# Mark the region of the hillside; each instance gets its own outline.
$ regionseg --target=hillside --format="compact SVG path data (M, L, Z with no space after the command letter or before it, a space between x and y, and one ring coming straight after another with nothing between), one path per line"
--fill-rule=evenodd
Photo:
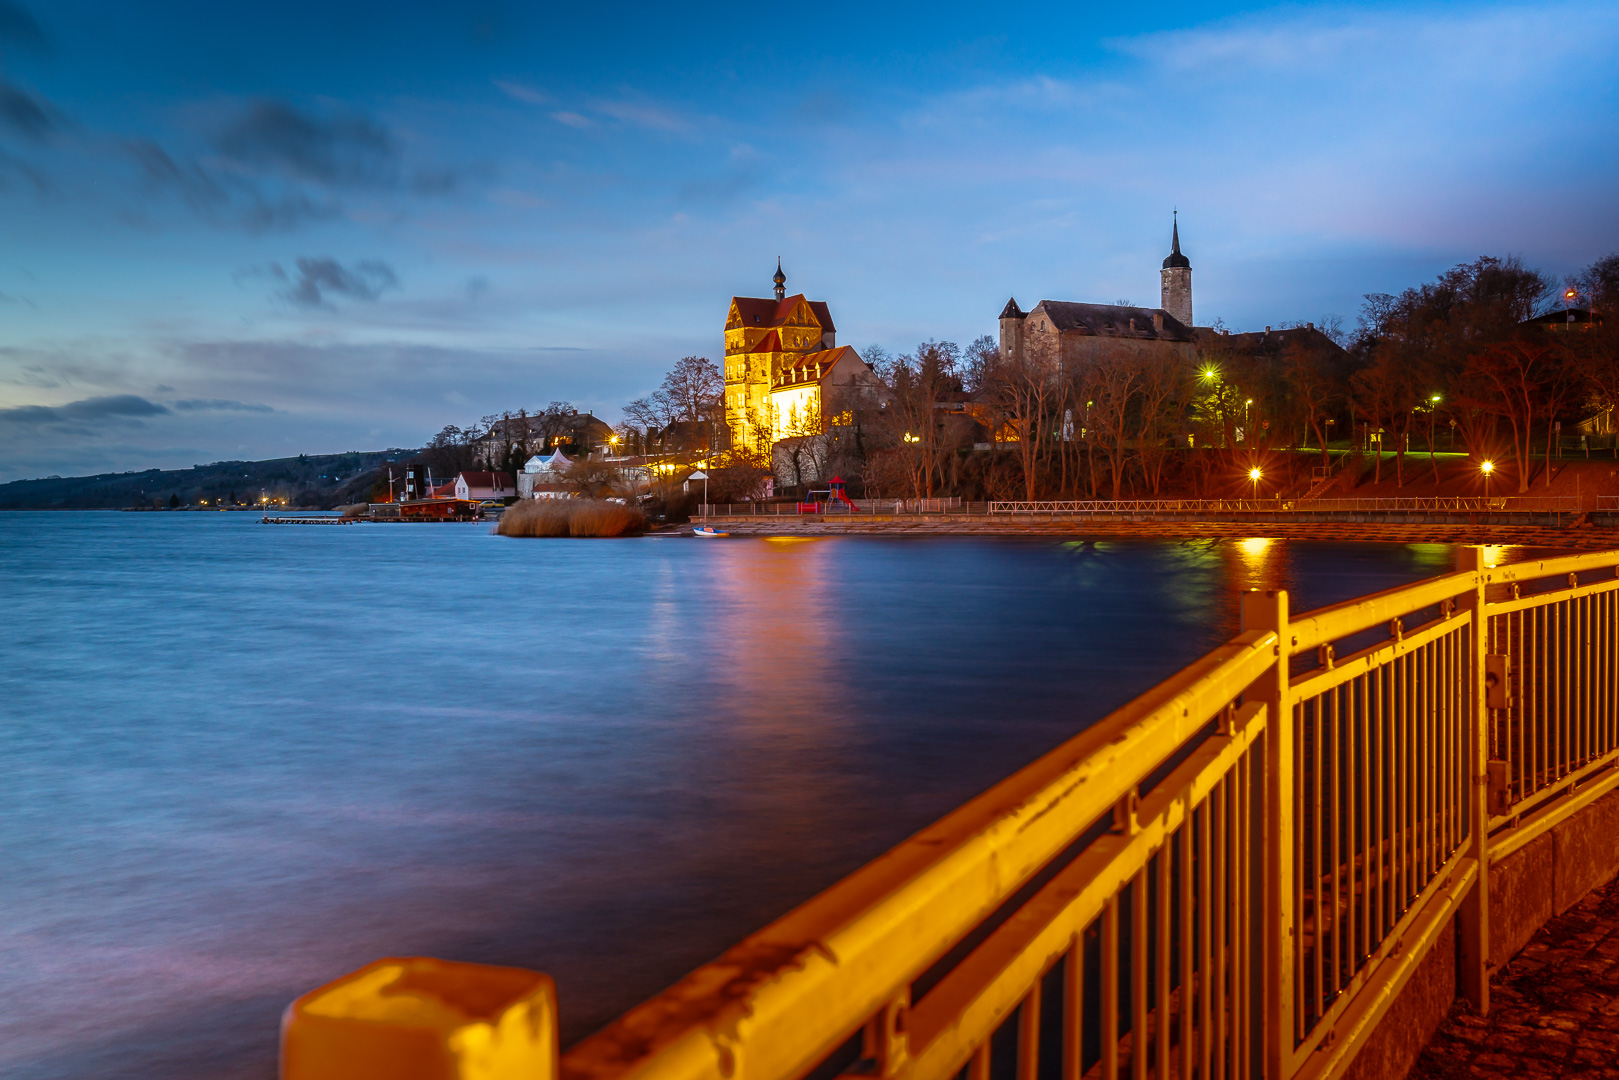
M322 509L368 500L379 477L386 486L385 466L406 459L419 451L391 449L328 455L309 455L261 461L222 461L181 470L157 470L14 481L0 486L0 509L106 509L171 505L171 497L184 506L256 505L265 497L295 507Z

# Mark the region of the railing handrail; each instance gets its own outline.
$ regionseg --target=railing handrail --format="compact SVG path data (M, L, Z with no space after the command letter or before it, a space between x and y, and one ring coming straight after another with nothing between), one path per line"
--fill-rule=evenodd
M809 1068L841 1042L901 986L912 981L1180 746L1266 669L1275 645L1275 633L1253 632L1238 636L881 856L564 1054L563 1075L573 1080L629 1076L656 1068L659 1080L720 1080L728 1075L711 1034L749 1017L746 1054L759 1075L788 1076Z
M1575 513L1581 510L1580 499L1568 496L1483 496L1471 497L1283 498L1134 499L1104 500L1027 500L993 501L988 504L988 514L1061 513L1212 512L1316 513L1321 512L1456 512L1485 513L1542 512Z
M1104 968L1103 1071L1118 1068L1120 1018L1128 1019L1132 1073L1152 1056L1155 1076L1167 1075L1172 1012L1185 1076L1195 1053L1220 1055L1227 1074L1328 1080L1341 1074L1452 915L1462 907L1460 991L1487 1008L1489 829L1505 829L1513 851L1619 783L1619 732L1587 716L1554 757L1485 760L1513 725L1532 721L1506 687L1509 657L1485 654L1515 647L1503 624L1533 607L1563 605L1563 615L1528 621L1530 630L1574 622L1600 632L1568 636L1569 679L1612 671L1607 652L1586 657L1595 639L1619 657L1619 550L1488 567L1482 547L1461 550L1458 571L1289 617L1285 592L1244 594L1245 631L566 1051L557 1067L566 1080L800 1080L860 1030L876 1076L889 1080L949 1080L971 1057L974 1080L987 1080L991 1035L1021 1007L1018 1075L1036 1076L1042 977L1063 962L1069 995L1082 993L1086 927L1099 928ZM1132 933L1157 933L1153 1001L1148 1002L1146 950L1130 946L1132 1001L1119 1013L1120 911L1128 888ZM969 940L974 945L912 1009L912 983ZM1331 646L1383 624L1389 638L1335 662ZM1079 1075L1082 1050L1065 1019L1064 1075ZM1043 872L1048 879L1003 922L990 920ZM1163 882L1179 866L1176 929ZM1076 842L1111 816L1112 830L1075 854ZM1314 648L1317 666L1295 675L1292 660ZM1157 860L1158 899L1149 900L1148 865ZM1543 635L1537 657L1564 638ZM1173 934L1180 968L1168 970ZM1408 629L1402 620L1437 612ZM1553 587L1524 595L1533 581Z

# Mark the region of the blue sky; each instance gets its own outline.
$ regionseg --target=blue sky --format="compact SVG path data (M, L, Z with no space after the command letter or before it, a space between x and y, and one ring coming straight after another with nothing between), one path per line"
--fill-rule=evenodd
M679 5L85 3L0 1L0 480L421 443L442 425L562 398L612 419L682 354L718 355L727 297L764 294L780 254L793 289L831 302L841 343L905 350L930 336L964 341L991 332L1006 297L1155 303L1171 208L1179 208L1198 320L1242 329L1338 314L1352 325L1363 292L1396 290L1479 254L1514 253L1558 276L1619 248L1619 8L1610 3L1372 5L783 5L678 10Z

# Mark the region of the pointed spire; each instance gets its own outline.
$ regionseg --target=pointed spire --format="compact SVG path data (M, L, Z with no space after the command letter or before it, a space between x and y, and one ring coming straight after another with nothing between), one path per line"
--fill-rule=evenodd
M778 255L778 267L773 277L775 298L779 301L785 298L785 283L786 279L781 266L781 259Z
M1178 236L1178 211L1173 211L1172 226L1172 251L1162 264L1164 269L1179 268L1190 268L1189 260L1181 251Z

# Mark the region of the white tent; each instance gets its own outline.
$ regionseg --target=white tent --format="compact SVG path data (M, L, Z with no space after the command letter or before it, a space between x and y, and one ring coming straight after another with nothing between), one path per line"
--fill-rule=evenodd
M543 458L539 455L534 455L525 463L523 471L528 474L535 474L543 472L558 473L566 471L571 463L558 446L549 458Z

